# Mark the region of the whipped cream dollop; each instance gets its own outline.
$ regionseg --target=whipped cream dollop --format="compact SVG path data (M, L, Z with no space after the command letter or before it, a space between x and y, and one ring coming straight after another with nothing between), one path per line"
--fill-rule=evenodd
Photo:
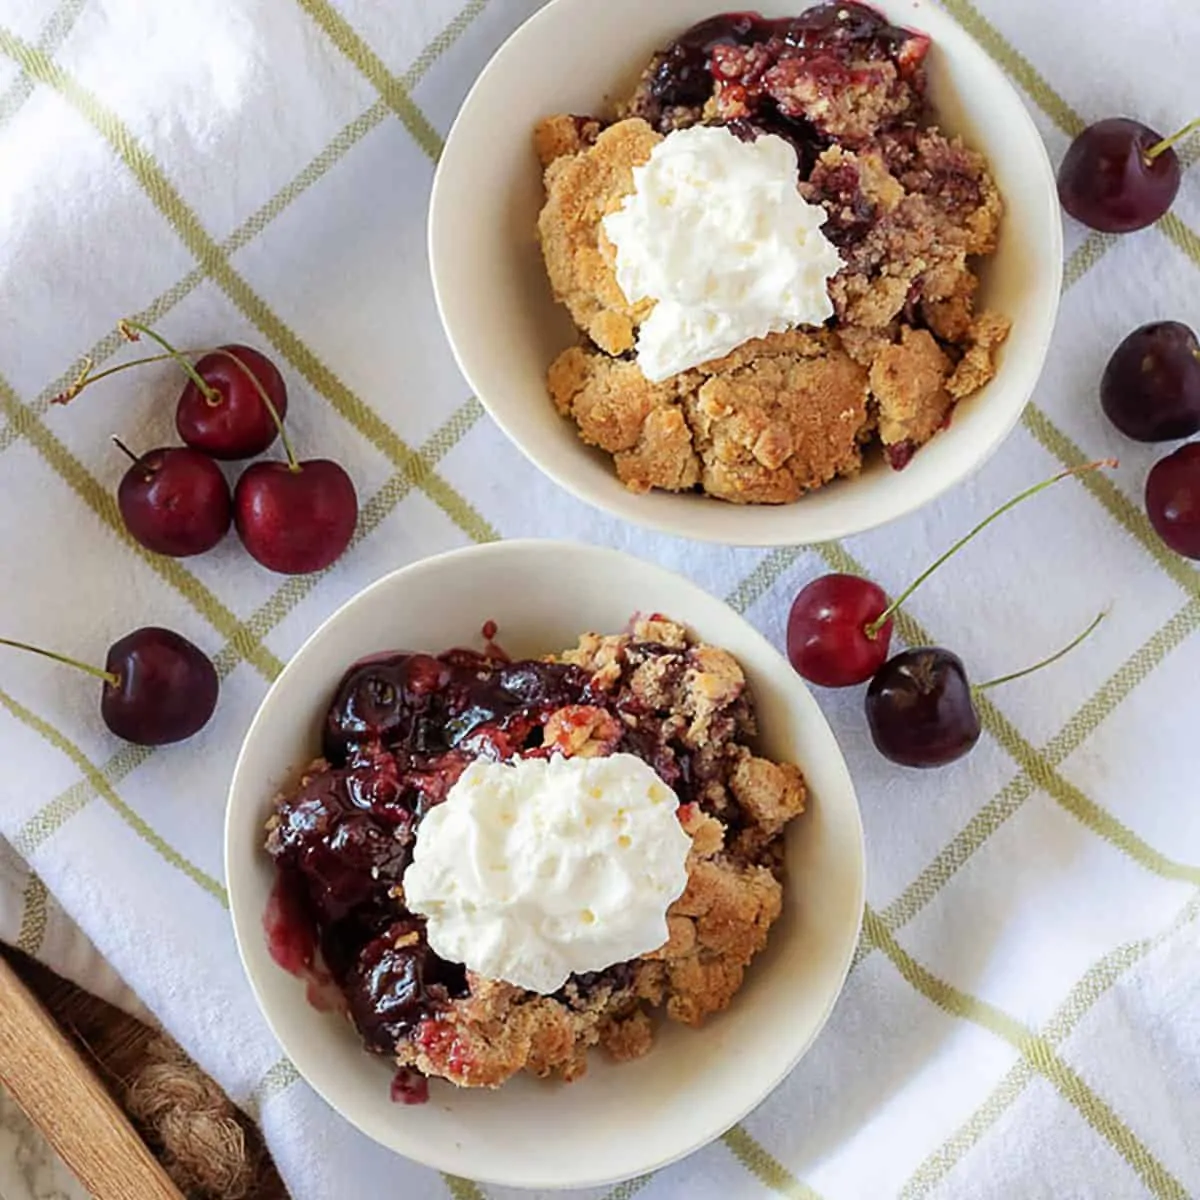
M656 382L726 354L748 340L801 325L821 325L834 314L826 283L844 264L820 228L828 216L821 206L807 203L798 190L798 159L793 145L773 134L746 143L724 127L697 126L670 133L653 151L647 163L634 169L635 188L619 210L604 217L603 228L615 249L618 284L631 304L650 299L657 302L638 333L637 360L646 379Z
M657 949L667 941L666 909L685 890L690 839L677 820L678 797L643 760L630 754L605 757L528 759L509 764L478 761L467 768L442 803L430 810L418 827L413 859L402 880L406 906L426 917L428 942L437 955L484 975L545 995L557 991L571 974L597 971Z

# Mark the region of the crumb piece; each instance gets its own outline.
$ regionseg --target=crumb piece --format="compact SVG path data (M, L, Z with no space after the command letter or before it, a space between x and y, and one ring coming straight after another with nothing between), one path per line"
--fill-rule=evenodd
M681 409L677 406L651 408L642 425L638 440L633 448L615 453L614 459L618 477L630 491L644 493L657 488L669 491L688 491L700 481L700 465L694 451L691 432Z
M616 717L606 709L584 705L571 705L553 712L546 722L544 730L544 743L567 757L602 757L613 753L622 735L622 729Z
M877 357L870 373L871 389L879 405L879 432L885 447L902 446L916 448L924 444L944 423L955 401L945 387L953 365L929 332L905 327L899 344L885 348Z
M578 646L558 656L559 661L580 667L592 674L593 682L604 690L610 690L619 680L622 668L622 653L625 642L620 636L605 636L589 633L581 636Z
M725 828L719 820L703 812L697 804L683 806L680 810L680 819L682 827L692 838L692 855L699 859L713 857L721 851L724 845Z
M802 773L792 764L778 763L746 753L731 775L730 786L737 801L753 822L766 834L773 836L781 831L786 823L802 813L805 807L806 789Z
M544 119L535 126L534 137L535 151L544 170L559 159L579 154L593 146L603 128L602 122L593 118L561 114Z
M608 1022L601 1028L600 1043L616 1062L627 1062L645 1056L653 1046L654 1032L653 1023L646 1013L639 1010L625 1018Z
M1008 318L988 311L972 323L967 335L968 348L947 383L947 390L957 399L962 399L975 393L993 378L996 370L996 350L1007 338L1011 328L1011 323Z
M695 939L690 953L667 959L667 1012L672 1019L691 1025L700 1025L708 1015L726 1008L741 984L746 966L763 947L770 927L782 909L782 886L765 867L740 868L717 860L699 862L691 873L687 889L672 908L672 915L690 918L695 924Z
M690 432L681 409L676 378L655 385L647 381L635 362L613 359L580 346L566 350L551 366L548 378L549 392L559 412L575 421L584 441L615 455L619 475L631 490L645 491L655 487L681 491L691 487L700 479L700 464L695 453Z
M940 341L957 344L967 341L975 319L973 310L974 298L978 285L978 279L968 271L963 271L951 282L951 291L936 300L924 295L920 303L920 314L924 323Z
M838 330L838 338L842 347L853 361L869 370L880 352L895 342L899 335L899 325L897 321L879 328L874 328L863 326L846 326Z
M862 464L858 435L866 420L866 373L829 339L823 341L820 355L769 353L770 338L743 347L721 363L705 365L709 376L697 392L684 398L694 444L703 464L702 481L707 493L737 503L786 503L840 475L854 475ZM783 340L791 335L772 335Z
M675 649L687 649L691 640L686 627L658 615L646 618L640 618L634 621L632 629L633 638L637 641L656 644Z

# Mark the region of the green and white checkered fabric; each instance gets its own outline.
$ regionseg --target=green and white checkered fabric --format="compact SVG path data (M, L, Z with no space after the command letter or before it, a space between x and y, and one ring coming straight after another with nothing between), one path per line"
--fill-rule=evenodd
M297 1079L262 1024L236 962L220 865L223 798L236 747L267 686L314 625L373 577L434 551L500 537L547 534L617 545L676 567L728 599L778 642L797 585L830 567L865 571L891 590L1000 501L1059 467L1117 453L1121 469L1063 485L997 527L920 591L899 624L902 640L952 645L981 678L1020 666L1059 645L1110 602L1114 613L1087 648L1050 672L993 693L982 705L986 736L970 760L932 775L889 768L869 748L858 694L819 697L852 763L866 823L871 883L862 945L844 997L815 1049L774 1096L720 1142L685 1163L595 1197L1079 1197L1200 1196L1200 812L1199 573L1155 541L1138 499L1154 450L1125 443L1098 416L1096 381L1109 349L1136 324L1165 316L1200 322L1200 178L1189 173L1175 211L1155 228L1119 241L1068 228L1067 292L1047 371L1022 425L983 473L925 512L849 543L770 552L705 548L623 527L571 500L539 476L488 422L456 373L435 315L423 249L427 194L444 134L476 72L539 0L61 0L0 0L0 562L0 632L93 660L129 628L151 622L175 627L214 654L224 680L224 701L212 726L190 746L157 752L118 745L99 723L93 690L72 674L13 654L0 671L0 832L35 873L0 857L0 929L27 949L101 987L72 919L189 1051L258 1116L295 1196L501 1197L504 1193L403 1163L343 1126ZM114 430L141 448L171 440L176 374L164 366L107 380L66 410L47 403L89 357L106 364L126 354L113 330L118 316L135 315L187 347L240 339L270 351L289 379L296 443L350 465L364 504L355 548L325 576L284 581L257 568L232 541L208 557L179 563L145 554L125 536L112 498L123 465L106 440ZM1088 119L1128 112L1166 131L1197 115L1200 8L1188 0L942 0L1016 81L1056 158Z

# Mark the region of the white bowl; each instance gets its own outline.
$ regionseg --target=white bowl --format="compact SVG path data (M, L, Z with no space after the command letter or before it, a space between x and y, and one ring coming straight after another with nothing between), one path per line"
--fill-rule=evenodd
M680 1158L721 1134L762 1100L790 1070L820 1031L843 984L858 936L864 893L862 830L854 790L834 737L804 684L765 639L724 604L675 574L615 551L562 542L502 542L431 558L385 577L348 602L314 634L275 681L247 735L231 785L227 812L225 862L235 933L247 975L266 1019L296 1068L329 1105L377 1142L431 1167L499 1185L554 1188L600 1185L639 1174ZM277 966L268 951L262 923L275 872L261 845L272 798L318 750L320 724L333 690L349 664L370 653L400 647L435 651L476 642L485 619L495 620L509 653L528 657L568 647L585 631L620 631L636 611L663 611L740 659L756 696L765 753L802 764L812 792L810 810L790 827L784 913L730 1009L698 1031L665 1024L655 1049L644 1059L618 1067L594 1052L587 1077L568 1086L519 1077L496 1092L462 1091L434 1081L428 1105L402 1107L390 1102L388 1062L368 1054L347 1022L309 1007L303 983Z
M535 465L574 495L622 519L695 539L745 545L807 544L838 538L885 524L926 504L979 468L1012 430L1040 375L1056 316L1062 277L1062 227L1055 180L1041 137L1017 94L993 61L952 19L925 0L872 0L892 21L927 32L935 41L929 64L931 92L942 126L986 154L1008 205L999 248L984 270L981 302L1013 318L1013 328L992 383L957 408L953 424L922 449L903 472L894 472L877 456L858 478L838 481L785 507L737 506L694 494L633 494L618 481L610 456L582 444L574 425L556 413L546 394L545 371L559 352L578 338L566 314L553 300L536 238L536 220L544 197L531 137L536 120L553 113L602 113L612 100L628 94L652 54L693 23L722 10L713 0L553 0L515 33L493 58L464 103L442 155L433 190L429 234L431 269L441 317L462 372L493 418ZM808 6L805 0L762 0L758 7L768 16L795 15Z

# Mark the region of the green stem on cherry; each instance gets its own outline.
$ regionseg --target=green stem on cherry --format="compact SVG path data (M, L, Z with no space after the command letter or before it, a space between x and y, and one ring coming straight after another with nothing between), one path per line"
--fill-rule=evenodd
M261 400L271 417L277 429L287 458L289 471L299 473L301 468L287 434L284 422L263 384L248 365L233 352L224 347L208 352L222 355L230 359L247 377L259 395Z
M1067 656L1091 636L1108 615L1106 610L1097 616L1088 627L1067 645L1054 654L1025 669L973 686L973 692L980 693L1035 673Z
M1105 467L1114 467L1118 465L1116 459L1105 459L1085 464L1065 470L1025 490L1002 505L956 542L924 571L897 598L893 600L881 615L863 628L869 639L876 638L885 625L921 585L943 564L996 520L1021 503L1067 478Z
M120 686L120 677L106 670L83 663L75 659L22 642L4 638L0 638L0 646L7 646L38 655L75 668L104 681L114 687Z
M66 405L76 398L82 390L94 383L111 376L132 368L157 362L176 359L176 354L165 353L131 360L108 368L102 371L93 373L94 362L91 358L85 359L82 369L76 379L62 392L52 398L50 404ZM179 352L190 356L197 356L203 352L187 350Z
M1145 152L1144 156L1147 162L1152 162L1159 156L1164 153L1193 132L1200 129L1200 117L1190 122L1177 132L1161 140Z
M221 400L220 394L200 376L188 359L157 332L143 323L130 319L123 319L118 324L119 331L129 341L140 341L140 334L144 334L162 346L168 356L173 358L210 404L219 404Z

